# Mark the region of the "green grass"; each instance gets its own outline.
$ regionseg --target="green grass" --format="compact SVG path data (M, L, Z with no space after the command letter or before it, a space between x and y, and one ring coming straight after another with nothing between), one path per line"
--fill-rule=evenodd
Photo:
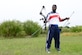
M51 49L51 53L49 54L45 52L45 42L46 40L45 35L40 35L44 37L30 38L19 38L7 39L1 38L0 41L0 55L82 55L82 37L80 36L72 36L68 37L64 36L61 36L61 52L59 53L55 50L54 45L54 40L52 43Z

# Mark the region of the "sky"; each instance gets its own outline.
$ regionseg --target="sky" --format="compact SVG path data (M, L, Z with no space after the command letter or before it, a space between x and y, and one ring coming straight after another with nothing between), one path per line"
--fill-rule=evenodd
M22 22L24 22L28 20L33 20L31 21L37 22L41 25L43 25L43 21L41 21L39 20L43 17L39 15L40 11L43 5L44 7L45 5L45 10L44 8L43 12L45 15L50 12L53 4L56 4L57 6L57 12L60 14L61 18L70 17L69 24L70 22L69 26L71 26L82 25L82 14L81 16L82 12L82 4L81 0L0 0L0 23L1 23L8 20L18 20ZM58 25L63 26L64 26L64 25L66 21L63 22ZM73 11L74 13L71 18L70 16L72 13Z

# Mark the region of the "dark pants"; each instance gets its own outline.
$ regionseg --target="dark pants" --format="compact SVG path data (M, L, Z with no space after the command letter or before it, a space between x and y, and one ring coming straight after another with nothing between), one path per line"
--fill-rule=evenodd
M58 27L58 25L50 25L49 28L48 35L46 43L46 48L49 49L50 49L52 40L53 37L54 39L55 48L60 48L60 31Z

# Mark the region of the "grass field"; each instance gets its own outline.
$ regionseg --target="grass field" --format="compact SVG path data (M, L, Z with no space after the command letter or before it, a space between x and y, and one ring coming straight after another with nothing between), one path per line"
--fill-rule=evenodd
M0 38L0 55L82 55L82 36L71 36L67 37L65 36L61 36L61 52L59 53L55 50L54 45L54 40L52 43L51 49L51 53L49 54L45 52L45 42L46 38L45 35L40 35L43 37L29 38L18 38L8 39Z

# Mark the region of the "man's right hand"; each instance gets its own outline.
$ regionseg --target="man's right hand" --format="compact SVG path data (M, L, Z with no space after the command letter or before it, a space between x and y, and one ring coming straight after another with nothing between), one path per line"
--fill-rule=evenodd
M47 21L44 21L44 23L47 23Z

